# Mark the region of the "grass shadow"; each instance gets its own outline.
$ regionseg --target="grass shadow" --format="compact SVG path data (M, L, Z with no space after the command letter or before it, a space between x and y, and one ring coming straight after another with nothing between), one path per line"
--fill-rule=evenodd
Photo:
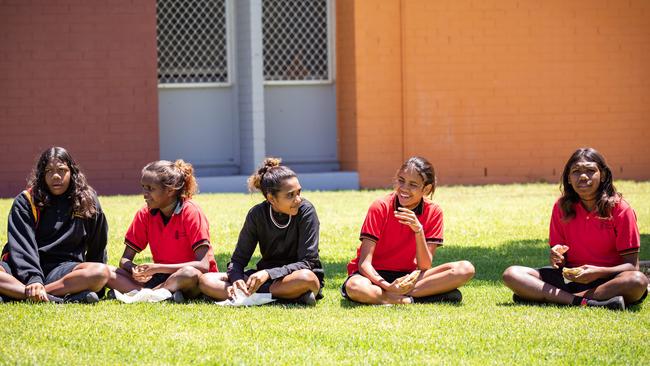
M496 247L482 247L476 246L464 247L444 246L437 251L434 260L434 266L453 261L468 260L475 266L476 272L473 282L481 282L493 285L501 282L501 275L506 268L511 265L520 265L534 267L542 267L548 260L548 246L545 239L532 239L506 242ZM326 277L326 287L338 289L347 277L347 261L329 261L326 257L323 261Z

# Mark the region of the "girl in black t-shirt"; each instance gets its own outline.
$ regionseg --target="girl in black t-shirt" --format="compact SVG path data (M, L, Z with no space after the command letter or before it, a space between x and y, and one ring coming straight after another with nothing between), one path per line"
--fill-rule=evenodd
M301 196L301 187L296 175L291 169L280 165L280 159L267 158L260 169L249 178L248 183L251 190L260 190L266 199L252 208L248 213L226 273L205 273L200 279L200 287L202 292L210 297L222 300L235 296L235 290L239 288L246 296L255 293L271 293L274 298L290 300L312 305L320 298L324 275L319 256L318 244L319 236L319 223L314 206ZM245 270L258 244L262 258L256 265L256 269Z

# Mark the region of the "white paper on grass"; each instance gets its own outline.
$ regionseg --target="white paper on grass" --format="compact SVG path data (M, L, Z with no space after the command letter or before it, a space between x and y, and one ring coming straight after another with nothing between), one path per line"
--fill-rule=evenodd
M154 290L154 289L145 288L141 290L133 290L127 293L123 294L116 290L114 290L116 299L117 299L125 303L146 302L158 302L166 300L172 297L172 293L166 289L162 289L164 288Z
M270 293L254 293L250 296L246 296L240 289L236 289L234 298L216 303L217 305L226 306L253 306L266 304L275 301Z

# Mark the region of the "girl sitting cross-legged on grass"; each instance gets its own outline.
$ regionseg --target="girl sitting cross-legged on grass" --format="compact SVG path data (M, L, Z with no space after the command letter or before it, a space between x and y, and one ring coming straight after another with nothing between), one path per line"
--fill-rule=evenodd
M207 273L200 278L200 287L203 293L213 298L222 300L234 297L237 289L247 295L255 293L271 293L274 298L312 305L320 298L324 275L319 256L319 221L314 206L301 196L301 186L295 173L287 167L280 165L280 159L267 158L261 167L248 180L249 190L260 190L265 200L250 209L240 232L237 244L228 267L227 274ZM254 269L245 270L259 242L261 258Z
M217 268L210 242L208 221L199 206L191 199L197 188L192 166L180 159L175 162L162 160L150 163L143 168L141 182L146 205L137 212L125 236L125 249L119 264L120 268L114 268L108 286L121 292L127 292L144 288L164 288L173 293L173 301L183 302L185 297L194 298L200 294L198 283L199 277L206 272L216 272ZM149 245L154 262L137 265L133 262L135 255L145 249Z
M85 302L92 303L98 301L97 292L103 289L109 277L109 268L106 264L107 222L94 190L88 185L84 175L71 155L63 147L53 147L44 151L40 156L25 191L16 197L10 211L8 223L8 241L2 252L0 264L0 301L9 299L20 300L26 299L38 302Z
M551 218L549 238L551 266L535 269L519 266L510 266L503 274L504 283L514 292L513 298L514 302L537 302L584 306L598 306L622 310L627 305L639 303L647 296L648 279L639 271L639 256L640 238L635 212L615 189L611 170L602 155L592 148L581 148L574 152L564 167L561 184L562 195L554 205Z
M343 297L360 303L377 304L404 304L418 302L460 302L463 296L457 288L468 282L474 275L474 266L468 261L450 262L432 268L432 260L438 247L443 243L443 217L441 208L425 196L433 197L436 181L434 169L426 159L419 157L411 157L398 170L393 193L374 201L369 209L362 227L360 237L361 243L356 256L347 266L349 276L342 285L341 290Z

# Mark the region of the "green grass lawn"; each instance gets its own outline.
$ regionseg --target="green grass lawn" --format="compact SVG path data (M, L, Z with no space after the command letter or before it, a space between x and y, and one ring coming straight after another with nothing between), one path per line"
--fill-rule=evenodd
M314 308L274 305L252 308L224 308L199 302L178 305L169 303L124 305L113 300L93 305L65 305L12 303L0 305L3 323L0 329L0 364L409 364L647 364L650 353L650 307L647 303L624 312L593 309L513 305L510 290L501 285L500 274L511 264L542 266L548 262L548 225L552 205L559 194L558 185L534 184L472 187L440 187L434 197L445 212L445 245L437 251L434 264L463 259L471 261L476 266L476 276L463 290L464 300L461 305L358 306L341 299L338 288L346 276L345 265L355 255L360 227L370 202L388 191L305 192L304 196L315 204L321 223L320 256L326 268L325 298ZM195 198L209 218L219 269L224 270L248 209L262 199L260 194L201 194ZM135 212L143 203L141 196L100 197L110 224L109 263L116 264L122 251L124 234ZM617 187L635 209L642 238L641 259L650 259L650 183L618 182ZM12 200L0 200L0 216L6 217ZM7 241L4 228L0 234L0 243ZM139 260L148 259L148 254L140 254Z

